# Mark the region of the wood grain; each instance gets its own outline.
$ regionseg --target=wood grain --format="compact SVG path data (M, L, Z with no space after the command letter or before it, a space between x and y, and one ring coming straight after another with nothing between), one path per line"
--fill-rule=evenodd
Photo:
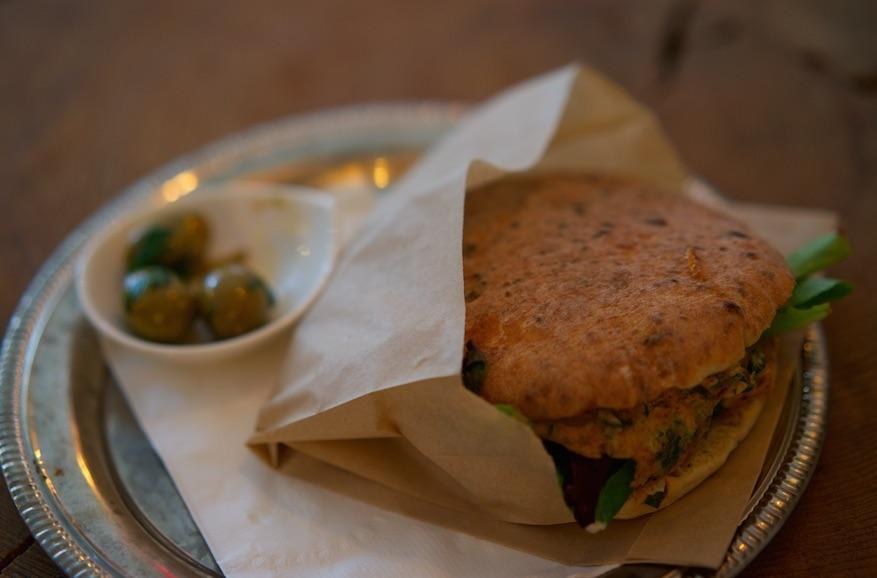
M857 252L837 273L855 281L858 290L826 322L833 368L830 425L825 449L812 484L782 532L746 573L750 576L877 576L877 498L871 490L877 481L877 431L872 426L877 395L877 217L877 42L877 4L869 0L774 0L757 3L732 0L592 0L585 2L454 0L434 5L396 0L297 2L213 2L131 1L55 2L8 0L0 2L0 168L0 266L0 320L8 320L23 289L55 246L85 217L136 178L187 151L251 124L308 110L363 101L428 99L479 100L510 84L572 60L582 60L605 72L655 109L689 166L726 193L739 199L827 207L840 212ZM0 497L0 559L5 575L52 576L56 571L31 540L5 494Z
M0 571L0 578L49 578L62 577L63 573L57 568L36 543L31 542L25 550Z

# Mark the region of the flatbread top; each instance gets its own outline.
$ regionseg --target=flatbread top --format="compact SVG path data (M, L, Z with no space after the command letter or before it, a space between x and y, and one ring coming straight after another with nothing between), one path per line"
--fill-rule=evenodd
M576 416L596 408L626 409L655 398L668 388L689 388L736 363L770 324L776 312L789 298L795 282L781 255L739 222L678 195L662 193L635 182L583 175L564 174L503 179L469 192L466 199L463 252L466 305L466 337L469 353L484 359L485 369L479 380L479 393L493 403L510 403L531 419L558 419Z

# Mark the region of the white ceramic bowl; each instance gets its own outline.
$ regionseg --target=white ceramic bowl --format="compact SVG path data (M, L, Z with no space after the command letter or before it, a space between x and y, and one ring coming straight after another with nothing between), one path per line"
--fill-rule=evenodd
M336 232L332 195L305 188L245 183L235 183L214 187L206 187L158 207L147 203L115 220L87 244L77 264L76 288L80 302L87 317L100 333L125 347L173 361L203 361L241 353L280 335L292 325L315 298L330 274L336 253ZM194 211L205 217L212 230L207 257L216 258L241 250L246 252L248 265L266 280L276 298L270 321L260 328L238 337L214 342L178 345L154 343L137 337L126 328L123 309L123 283L127 248L133 237L146 226L180 213Z

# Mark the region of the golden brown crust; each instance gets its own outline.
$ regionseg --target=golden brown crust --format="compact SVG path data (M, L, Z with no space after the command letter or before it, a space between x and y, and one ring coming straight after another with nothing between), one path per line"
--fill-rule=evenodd
M487 368L480 394L493 403L510 403L532 419L560 419L598 408L625 409L657 397L668 388L689 388L742 359L746 347L755 342L790 295L794 282L782 257L765 242L754 237L745 225L682 197L660 193L629 181L578 175L502 179L467 194L463 246L467 309L466 336L484 356Z

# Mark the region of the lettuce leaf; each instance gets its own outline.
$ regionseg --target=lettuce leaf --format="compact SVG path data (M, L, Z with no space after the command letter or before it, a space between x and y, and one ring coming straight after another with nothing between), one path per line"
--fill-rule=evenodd
M814 240L791 254L787 260L790 267L796 279L800 280L818 271L822 270L847 258L851 253L851 246L846 236L836 233L830 233Z
M635 471L635 464L634 460L627 460L624 465L609 477L600 492L597 503L595 515L595 522L603 527L611 521L627 500L632 491L631 484L633 480Z
M486 361L481 353L471 340L466 342L464 349L464 355L462 369L462 379L464 386L475 394L479 394L486 375L487 367Z
M499 404L494 404L497 409L503 413L525 424L529 425L529 419L525 416L514 406L510 404L498 403Z
M788 264L796 279L796 285L792 296L787 304L779 310L770 328L766 331L766 335L774 335L802 328L811 323L825 318L831 311L829 303L847 295L854 289L851 283L837 279L812 275L823 269L841 261L851 254L851 245L843 234L831 233L818 238L788 256Z
M787 306L781 309L777 314L770 328L766 331L766 335L775 335L786 332L805 327L811 323L825 318L830 312L830 306L828 302L805 309L800 309L793 306Z
M852 291L853 287L851 283L833 278L823 277L809 277L799 282L796 286L791 299L791 305L799 309L803 309L837 300L847 295Z

